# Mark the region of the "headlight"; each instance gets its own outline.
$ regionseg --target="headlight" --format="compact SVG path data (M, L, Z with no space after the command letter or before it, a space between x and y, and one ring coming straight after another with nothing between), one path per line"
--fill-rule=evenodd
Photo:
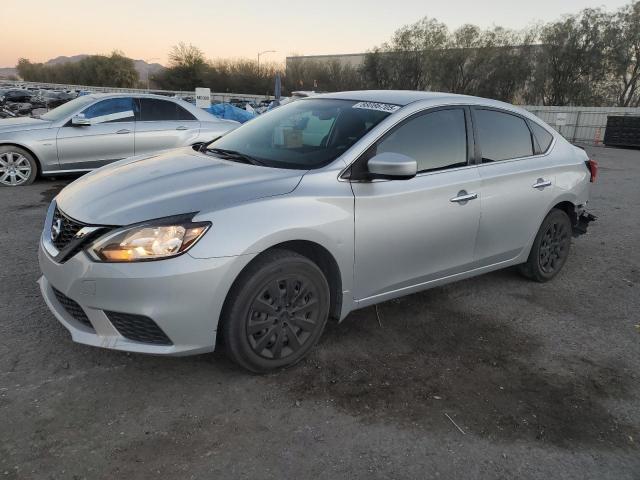
M211 224L207 222L167 222L169 218L162 221L145 223L119 229L108 234L91 244L87 251L94 260L105 262L134 262L164 259L174 257L185 252L195 244L206 232Z

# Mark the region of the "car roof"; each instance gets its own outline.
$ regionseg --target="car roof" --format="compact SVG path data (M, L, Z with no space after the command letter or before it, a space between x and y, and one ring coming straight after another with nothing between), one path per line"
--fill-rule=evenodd
M426 100L442 100L446 98L473 98L464 95L436 92L415 91L405 90L366 90L362 91L350 91L321 94L312 98L325 98L386 103L404 106L417 101Z
M140 93L92 93L85 95L92 98L99 99L119 97L124 97L147 98L154 98L168 100L166 99L175 100L179 98L177 97L167 96L154 94Z
M404 107L412 103L420 102L426 106L431 105L435 106L452 104L473 105L496 108L513 112L540 123L541 120L523 108L511 104L496 100L480 97L442 92L410 91L411 90L365 90L363 91L349 91L321 94L302 100L313 99L335 99L348 100L362 102L375 102L392 104Z

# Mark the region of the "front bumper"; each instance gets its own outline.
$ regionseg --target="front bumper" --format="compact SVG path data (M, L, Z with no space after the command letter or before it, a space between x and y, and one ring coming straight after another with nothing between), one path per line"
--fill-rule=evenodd
M236 277L254 256L250 255L245 256L201 259L192 258L188 253L175 258L160 261L123 264L93 262L82 250L64 263L57 263L46 250L41 238L39 253L39 263L43 275L39 281L42 294L49 308L59 321L68 329L75 342L112 349L135 352L170 355L185 355L212 351L215 347L217 325L226 295ZM158 345L132 340L124 336L114 325L105 311L148 317L170 338L170 345ZM81 322L60 302L53 288L79 305L90 322Z

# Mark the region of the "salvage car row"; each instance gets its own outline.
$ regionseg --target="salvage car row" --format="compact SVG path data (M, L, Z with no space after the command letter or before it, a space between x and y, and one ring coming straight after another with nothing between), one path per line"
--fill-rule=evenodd
M12 118L22 116L36 116L61 105L79 96L88 93L80 90L61 90L31 87L29 88L19 88L9 85L0 85L0 119L5 118Z

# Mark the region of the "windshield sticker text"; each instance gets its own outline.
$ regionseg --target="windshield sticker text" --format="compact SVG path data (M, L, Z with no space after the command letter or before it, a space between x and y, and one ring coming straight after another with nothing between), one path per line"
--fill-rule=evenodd
M363 109L383 111L383 112L392 113L396 111L402 107L390 104L373 102L360 102L355 104L352 108L356 108Z

